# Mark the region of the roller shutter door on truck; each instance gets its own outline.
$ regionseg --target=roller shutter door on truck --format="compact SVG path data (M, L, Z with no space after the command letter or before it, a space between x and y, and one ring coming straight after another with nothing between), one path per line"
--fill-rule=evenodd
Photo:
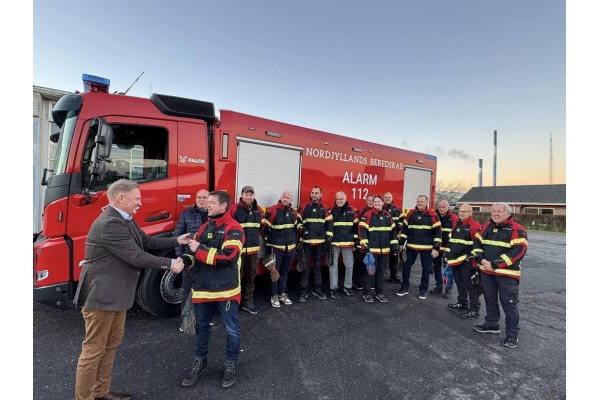
M255 190L255 198L258 204L265 209L277 203L284 191L291 191L293 195L292 205L297 208L298 204L300 185L302 148L243 138L238 138L236 193L240 194L243 187L247 185L253 186ZM265 244L261 235L259 257L263 257L265 253Z
M289 190L293 195L293 206L297 208L299 195L302 148L259 141L251 139L238 138L236 194L238 198L242 188L247 185L253 186L255 190L255 197L259 205L266 208L277 203L284 191Z
M405 166L404 188L402 209L410 209L415 208L417 196L422 195L426 195L431 201L431 189L432 171L423 169L409 167Z

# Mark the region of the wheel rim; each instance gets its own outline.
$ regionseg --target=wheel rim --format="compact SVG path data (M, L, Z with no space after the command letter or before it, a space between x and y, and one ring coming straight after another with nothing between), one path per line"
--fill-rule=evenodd
M181 304L181 299L182 291L180 274L176 274L168 270L162 277L160 287L161 295L165 302L172 304Z

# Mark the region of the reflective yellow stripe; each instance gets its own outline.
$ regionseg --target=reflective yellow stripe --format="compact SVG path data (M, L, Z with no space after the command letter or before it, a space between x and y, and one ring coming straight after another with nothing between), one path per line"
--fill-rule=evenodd
M305 239L304 238L303 243L314 244L324 243L325 241L325 239Z
M431 245L420 245L407 243L406 247L418 250L429 250L433 249L433 246Z
M359 226L363 227L367 229L369 228L369 226L366 222L362 221L359 224Z
M286 248L286 246L282 245L278 245L270 244L267 246L271 246L273 247L281 250L285 250ZM295 248L296 246L295 242L294 244L288 245L287 248L289 250L291 250Z
M513 240L512 239L511 244L523 244L527 245L528 243L527 239L523 238L517 238Z
M398 244L398 240L396 239L394 239L390 241L390 244Z
M451 228L442 228L441 230L445 232L451 232Z
M371 253L380 254L387 254L390 252L390 248L370 248Z
M228 247L230 246L234 246L238 248L241 252L243 246L242 242L239 240L229 240L224 242L223 243L222 248Z
M258 228L260 227L260 223L252 222L248 222L244 223L239 224L244 228L252 227L256 227Z
M467 255L463 255L455 259L449 260L448 261L449 264L455 264L464 262L467 258Z
M334 221L333 226L351 226L355 223L351 222L335 222Z
M241 292L241 288L239 285L237 288L225 291L215 292L200 291L196 291L192 289L192 297L196 299L208 299L227 298L235 296Z
M487 245L499 247L509 248L512 247L511 243L504 242L502 241L486 240L482 240L482 244Z
M272 225L271 227L274 229L285 229L294 228L294 224L284 224L282 225Z
M508 266L512 266L513 264L512 260L505 254L502 254L500 257L503 259Z
M267 219L263 219L261 222L267 226L269 227L273 227L272 226L271 222Z
M362 239L360 242L361 245L368 245L369 242L368 239Z
M353 246L354 242L350 241L350 242L345 241L347 242L332 242L332 245L337 246Z
M325 219L315 218L307 218L302 221L305 223L309 222L312 223L324 223L325 221Z
M520 277L521 275L520 270L515 270L503 268L498 268L493 270L494 275L495 274L504 275L516 277ZM481 265L479 265L479 269L482 271L489 272Z
M448 241L451 243L458 243L463 244L469 246L473 245L473 241L471 240L465 240L452 238Z
M217 252L217 249L215 248L210 248L210 249L208 252L206 264L213 265L214 265L214 258Z
M390 226L385 226L383 227L369 227L369 231L391 231L392 229L392 227Z
M408 228L411 229L431 230L433 228L432 226L422 225L408 225Z
M247 247L243 249L243 252L246 253L259 251L260 247L261 246L258 246L254 247Z

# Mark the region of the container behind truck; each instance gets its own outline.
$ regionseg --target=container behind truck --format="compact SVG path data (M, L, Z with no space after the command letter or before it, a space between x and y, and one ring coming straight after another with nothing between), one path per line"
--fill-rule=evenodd
M417 194L427 194L434 199L437 160L434 156L315 130L226 110L217 117L212 103L157 94L147 99L108 93L108 81L86 75L89 91L65 96L58 101L53 112L54 121L62 128L57 139L57 153L52 171L44 171L42 184L47 186L45 193L42 230L34 239L34 269L33 280L34 300L62 309L72 308L72 300L83 265L86 235L92 223L108 203L106 188L114 181L125 178L139 182L142 195L142 206L133 218L148 235L171 236L178 217L185 208L193 206L197 189L227 190L236 202L242 186L253 185L259 206L267 207L277 203L283 191L292 191L295 207L308 202L311 188L318 184L323 190L323 202L333 205L336 191L345 190L350 204L362 209L366 195L391 192L397 205L405 209L414 207ZM177 315L180 309L181 279L179 275L157 270L142 270L135 300L145 310L155 315L167 317ZM169 251L165 256L174 257L174 251ZM363 132L368 138L373 132Z

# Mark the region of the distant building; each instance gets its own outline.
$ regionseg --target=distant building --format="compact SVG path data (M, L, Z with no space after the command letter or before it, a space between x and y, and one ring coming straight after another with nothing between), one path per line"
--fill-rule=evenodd
M549 184L545 185L494 186L473 187L458 200L458 203L469 203L475 212L491 212L491 208L494 203L501 202L508 203L512 208L512 213L538 214L555 215L566 215L566 184Z
M52 119L52 110L57 101L68 92L37 86L33 86L33 233L41 231L42 221L43 199L45 188L40 185L44 168L52 169L54 156L56 151L56 144L49 142L49 136L51 132L59 129Z

